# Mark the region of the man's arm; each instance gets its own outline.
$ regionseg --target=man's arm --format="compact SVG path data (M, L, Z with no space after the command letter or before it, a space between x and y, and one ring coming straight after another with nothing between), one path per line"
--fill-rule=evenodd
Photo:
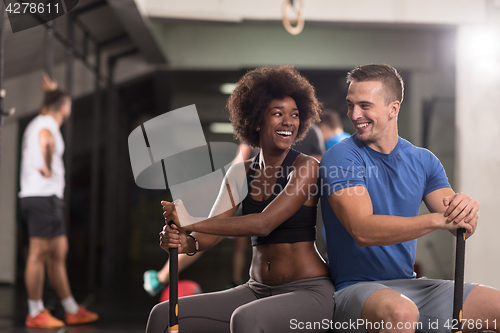
M330 205L342 224L353 238L359 246L379 246L396 244L412 240L439 229L450 230L454 230L460 228L465 228L468 232L472 232L472 225L463 221L457 223L448 221L447 217L442 213L434 213L410 217L404 217L384 215L373 215L372 201L366 188L362 186L356 186L337 191L331 194L328 199Z
M39 170L43 177L47 178L51 176L51 171L52 173L51 167L52 157L54 150L54 139L51 132L47 129L42 129L39 134L39 138L40 142L42 155L44 159L45 165L41 168Z
M45 93L56 90L58 85L56 80L52 80L48 75L47 73L43 73L42 78L42 85L41 83L42 91Z
M479 203L465 194L463 193L455 193L451 188L447 187L448 188L442 188L434 191L425 196L424 201L430 212L435 213L443 213L447 218L448 222L454 221L455 223L462 221L471 225L471 230L467 230L466 238L470 237L474 232L477 226L478 219Z

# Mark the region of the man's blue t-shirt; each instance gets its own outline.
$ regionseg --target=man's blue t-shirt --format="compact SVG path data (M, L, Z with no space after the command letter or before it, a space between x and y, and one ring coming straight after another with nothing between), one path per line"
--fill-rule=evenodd
M418 215L421 202L426 195L440 188L450 187L444 168L436 156L426 149L416 147L400 137L397 144L390 154L383 154L368 147L354 136L335 145L323 155L320 166L320 174L323 184L321 199L322 213L326 231L330 274L337 290L362 281L370 281L415 278L414 268L416 249L416 240L388 246L359 247L330 208L328 197L333 193L344 188L362 186L367 188L373 205L373 214L412 217ZM356 195L355 188L351 188L353 199Z

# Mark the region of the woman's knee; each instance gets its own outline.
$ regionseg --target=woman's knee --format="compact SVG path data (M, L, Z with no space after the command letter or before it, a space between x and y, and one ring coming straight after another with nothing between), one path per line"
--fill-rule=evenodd
M165 328L169 326L169 302L167 301L158 304L154 306L150 313L146 329L146 333L150 333L163 332Z
M231 332L245 333L256 332L265 332L259 324L259 320L257 312L244 306L243 306L236 309L233 313L231 317L230 325L231 329Z

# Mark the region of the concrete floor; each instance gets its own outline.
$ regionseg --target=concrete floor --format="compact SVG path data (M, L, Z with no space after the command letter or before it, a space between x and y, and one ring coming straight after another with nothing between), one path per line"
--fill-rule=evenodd
M118 290L104 292L100 292L90 295L83 299L74 291L76 299L86 305L88 309L99 313L100 319L95 323L86 325L74 326L70 326L57 330L35 329L25 327L24 323L28 309L26 302L26 294L24 286L19 287L13 286L0 286L0 332L18 333L23 332L56 332L81 333L120 332L129 333L144 332L149 312L154 305L156 300L148 296L145 292L137 293L134 292L122 293ZM51 311L53 315L60 319L64 319L64 311L54 294L50 290L44 295L45 306Z
M166 256L159 248L158 257L154 261L145 259L128 267L127 272L110 288L100 289L93 293L87 293L85 286L77 276L78 271L68 268L71 286L75 299L86 306L90 310L99 313L100 319L95 323L86 325L65 327L59 330L37 329L31 329L24 326L25 319L28 311L26 291L21 273L15 285L0 285L0 333L19 333L23 332L36 333L46 332L89 333L143 333L145 329L150 310L158 302L159 296L151 297L143 290L142 273L148 269L160 269ZM222 290L231 281L231 256L233 244L231 240L226 239L205 253L198 261L181 273L180 279L193 280L200 284L203 292ZM63 319L64 311L50 285L46 283L44 294L44 304L58 319ZM250 245L247 252L250 258ZM246 274L249 269L245 269Z

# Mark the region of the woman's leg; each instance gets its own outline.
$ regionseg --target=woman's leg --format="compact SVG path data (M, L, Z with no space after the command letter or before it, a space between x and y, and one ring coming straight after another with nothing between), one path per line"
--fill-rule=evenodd
M192 332L201 333L221 333L230 331L230 321L233 311L240 306L258 299L252 291L246 284L224 291L183 297L179 299L179 328L181 332L186 333ZM147 325L146 333L161 333L168 332L169 318L169 301L157 304L151 311Z
M334 302L333 298L334 288L329 278L315 278L302 280L276 287L270 287L272 296L266 297L241 306L233 312L231 320L231 333L254 333L295 332L299 331L316 332L325 332L329 330L334 311Z

